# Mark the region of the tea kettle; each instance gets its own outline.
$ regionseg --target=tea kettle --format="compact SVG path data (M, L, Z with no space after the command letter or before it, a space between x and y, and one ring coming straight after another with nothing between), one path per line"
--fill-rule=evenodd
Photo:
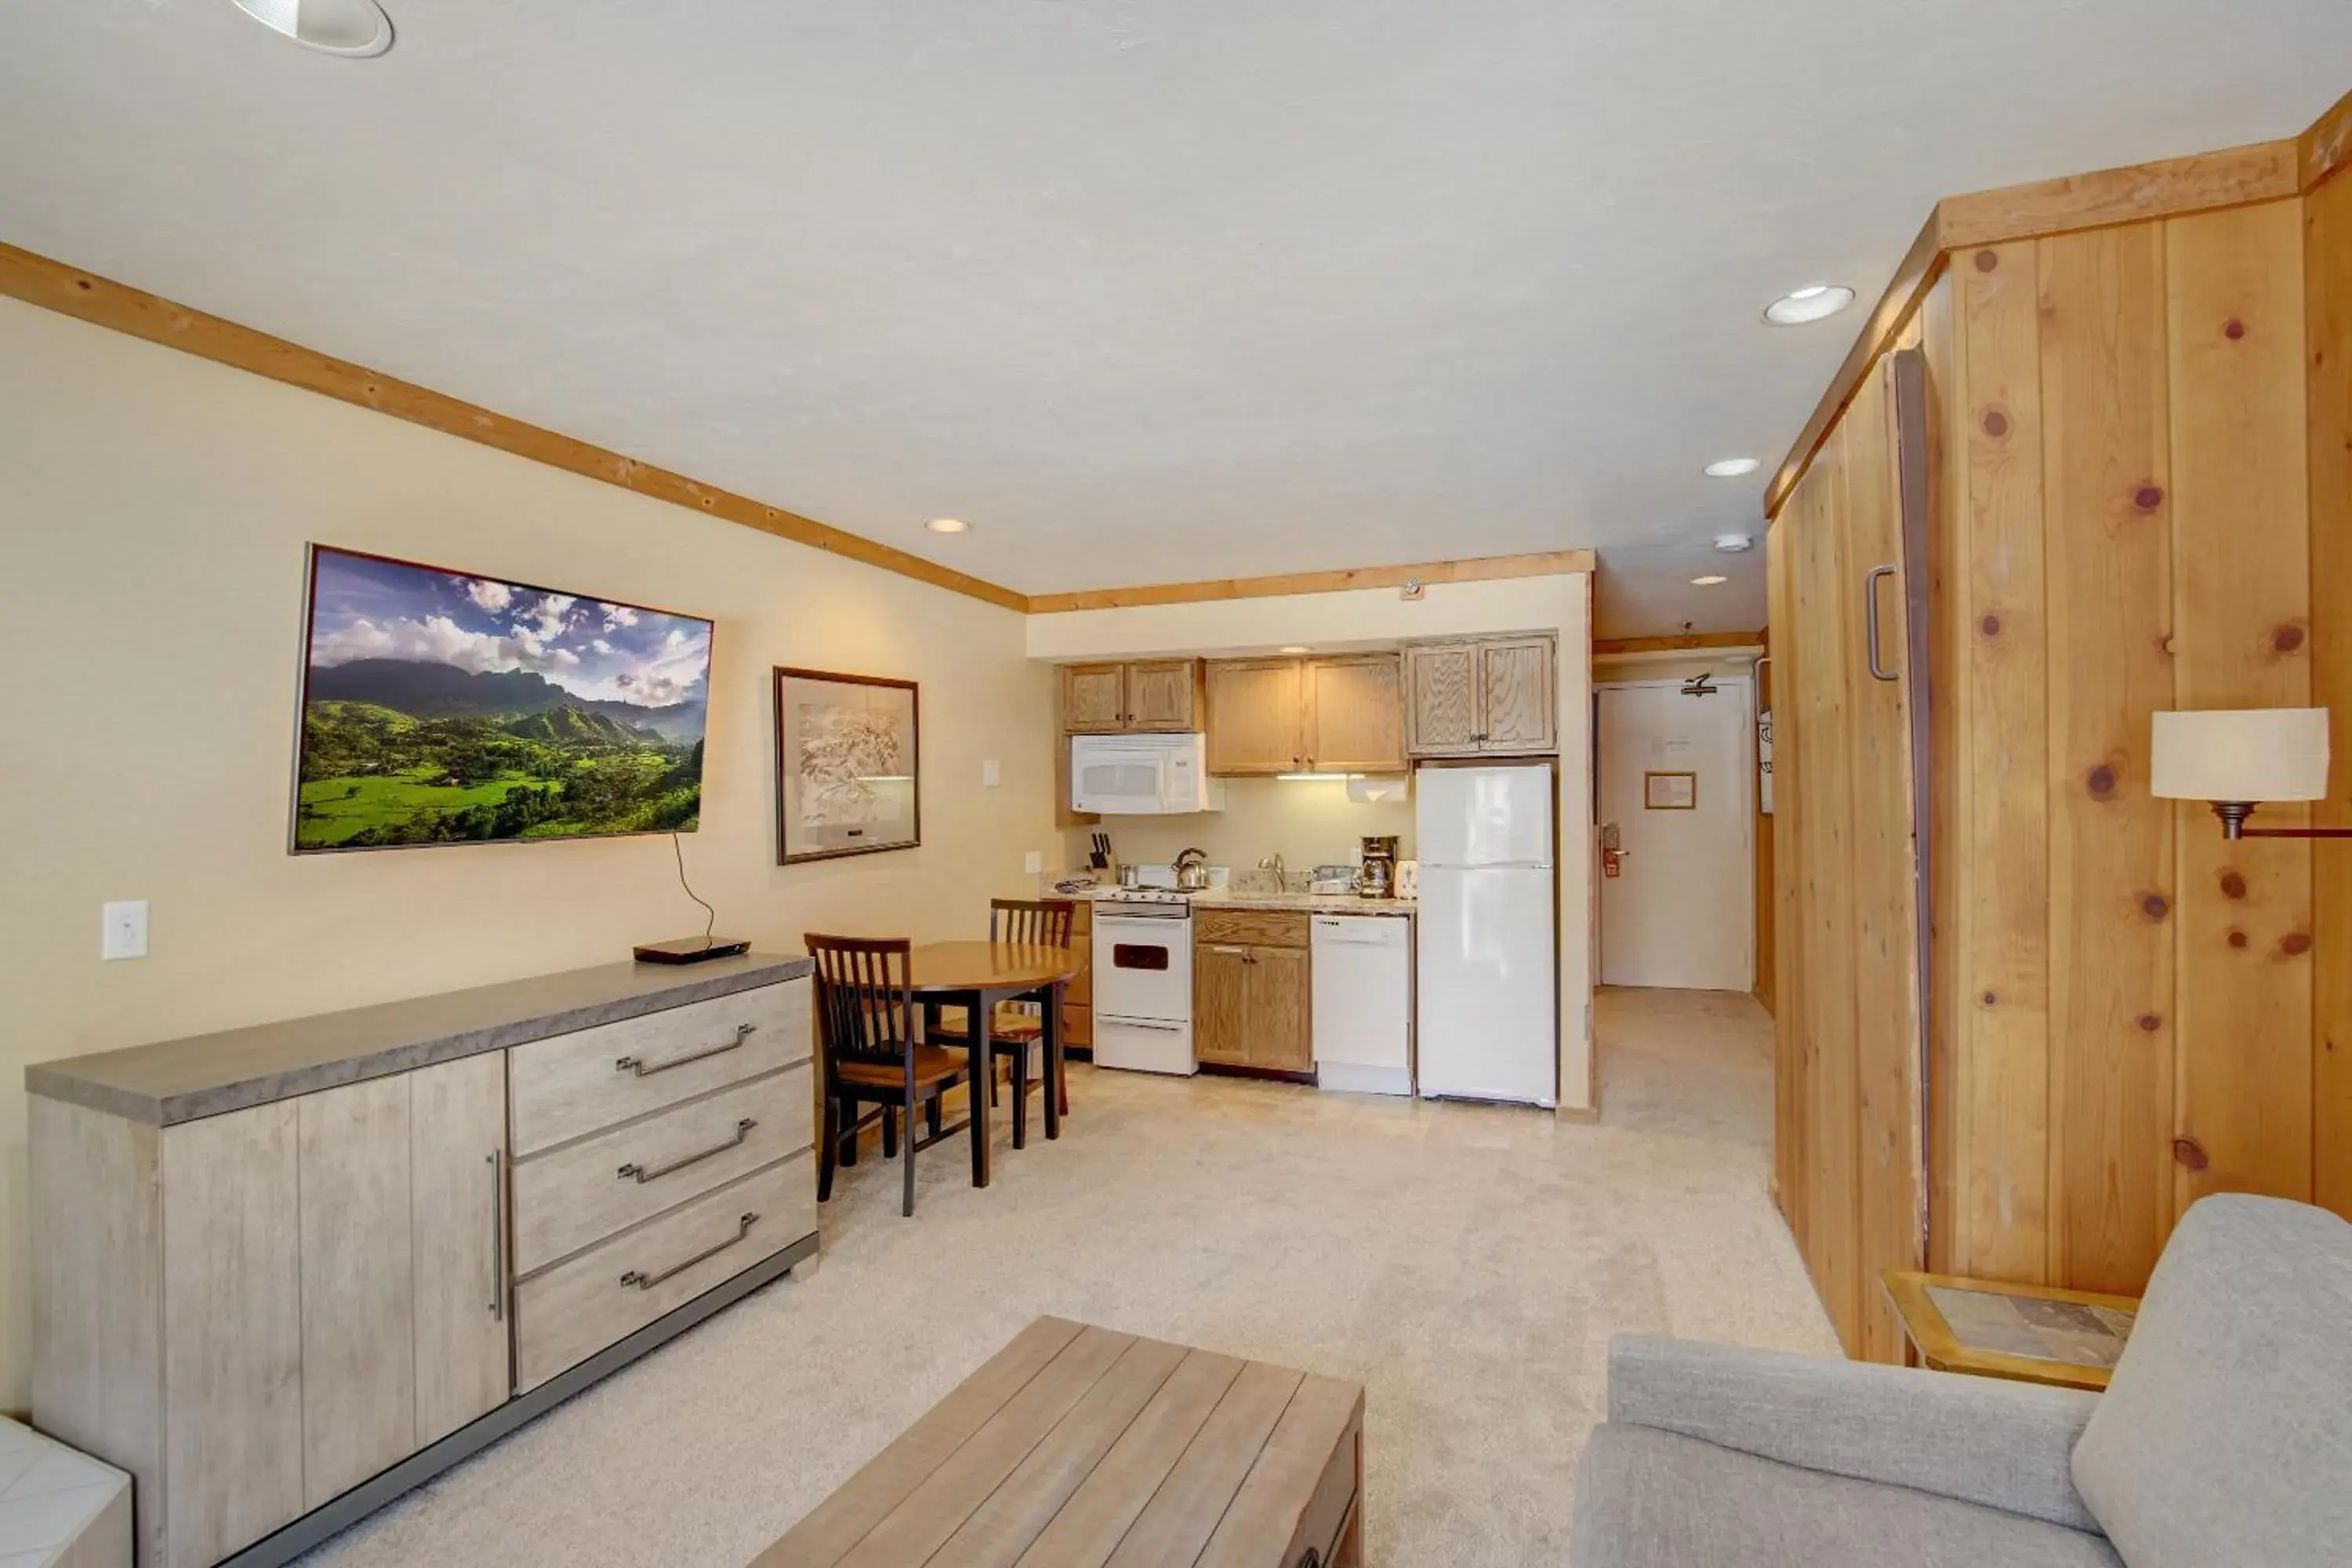
M1179 853L1172 863L1175 873L1177 889L1186 891L1205 890L1210 885L1210 874L1206 852L1197 847L1188 847Z

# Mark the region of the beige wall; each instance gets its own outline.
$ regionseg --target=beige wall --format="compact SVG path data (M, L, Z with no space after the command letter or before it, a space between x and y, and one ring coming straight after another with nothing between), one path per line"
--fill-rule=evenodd
M1213 864L1231 867L1237 879L1269 854L1281 853L1290 872L1301 875L1316 863L1352 861L1363 835L1398 836L1403 856L1412 854L1413 808L1410 800L1381 803L1350 803L1344 784L1336 779L1310 782L1244 777L1226 781L1226 808L1221 812L1162 817L1110 817L1098 824L1122 861L1165 864L1187 846L1203 848ZM1086 829L1072 836L1082 853Z
M718 622L703 817L683 849L698 889L719 907L721 930L788 949L807 928L976 934L990 894L1023 890L1022 851L1053 848L1050 670L1025 659L1020 616L289 387L0 299L0 727L11 739L0 825L0 1407L26 1404L25 1062L614 960L635 941L698 931L702 913L679 892L666 838L442 847L294 859L284 851L302 611L304 541L320 541L705 615ZM913 678L922 681L923 848L782 870L775 866L769 667L778 662ZM99 904L110 898L152 901L152 956L141 962L99 962ZM983 759L1002 761L1002 787L981 788Z
M1034 658L1058 661L1192 654L1232 655L1269 652L1294 643L1327 653L1419 638L1549 631L1559 637L1559 1016L1561 1112L1573 1117L1594 1110L1591 1038L1595 874L1591 790L1591 577L1586 573L1432 585L1419 600L1405 600L1397 589L1370 589L1032 616L1026 618L1026 647Z

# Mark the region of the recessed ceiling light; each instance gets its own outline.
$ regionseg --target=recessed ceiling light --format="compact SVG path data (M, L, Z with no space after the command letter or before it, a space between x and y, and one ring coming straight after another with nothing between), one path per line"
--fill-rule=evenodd
M970 531L970 525L966 521L954 518L939 518L929 521L925 525L928 530L936 533L955 534Z
M1702 471L1709 478L1735 478L1756 472L1761 466L1759 459L1743 457L1723 459L1706 464Z
M1283 647L1278 650L1284 655L1303 655L1310 651L1307 647L1301 645L1291 645Z
M1788 326L1806 324L1828 318L1848 308L1855 299L1854 290L1844 286L1814 284L1793 291L1774 301L1764 311L1764 320L1770 324Z
M1719 574L1707 574L1690 579L1693 585L1706 586L1721 584L1728 580L1726 576Z
M1716 537L1714 547L1717 552L1728 553L1745 552L1752 549L1754 542L1750 536L1743 534L1726 534Z
M375 0L232 0L237 7L257 21L297 43L317 51L349 58L365 58L380 55L391 47L394 32L389 18Z

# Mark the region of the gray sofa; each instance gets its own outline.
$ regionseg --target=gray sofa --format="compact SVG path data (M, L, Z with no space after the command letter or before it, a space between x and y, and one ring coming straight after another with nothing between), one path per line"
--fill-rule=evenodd
M2338 1568L2352 1562L2352 1225L2321 1209L2281 1200L2221 1194L2189 1209L2162 1255L2109 1392L2097 1394L1953 1374L1649 1338L1621 1337L1611 1344L1609 1419L1592 1434L1577 1484L1570 1568Z

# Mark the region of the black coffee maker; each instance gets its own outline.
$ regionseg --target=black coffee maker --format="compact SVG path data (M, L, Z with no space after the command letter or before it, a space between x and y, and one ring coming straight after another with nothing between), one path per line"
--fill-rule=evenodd
M1360 865L1357 879L1357 895L1366 899L1387 899L1394 896L1395 872L1400 839L1395 836L1367 836L1361 838Z

